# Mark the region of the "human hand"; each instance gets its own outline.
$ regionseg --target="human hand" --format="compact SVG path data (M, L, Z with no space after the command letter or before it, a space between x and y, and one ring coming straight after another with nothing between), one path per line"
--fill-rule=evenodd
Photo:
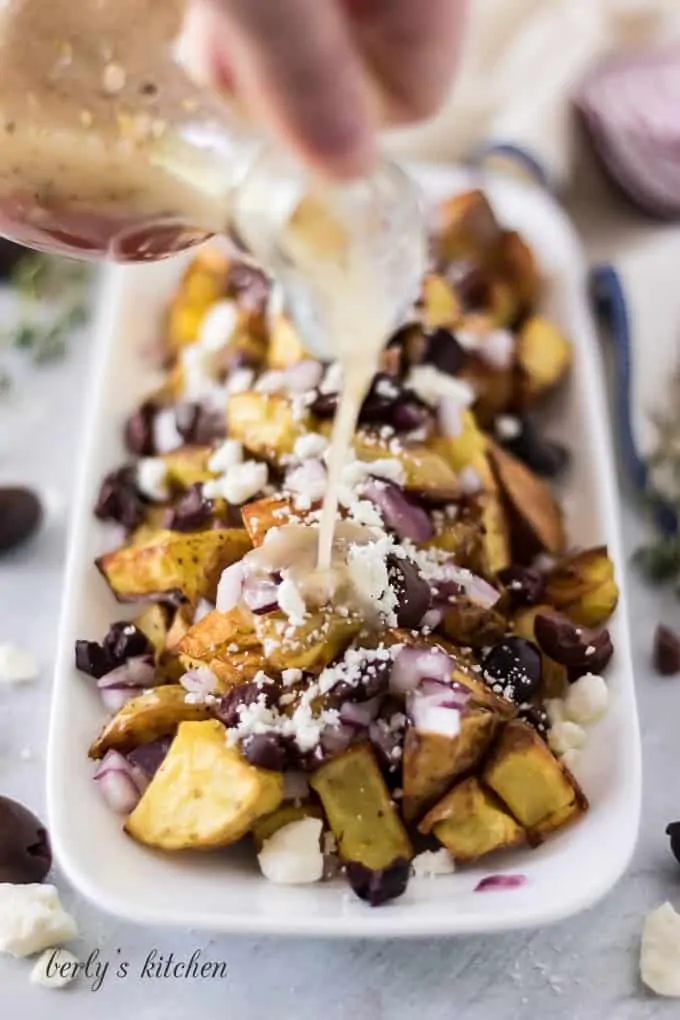
M370 170L378 127L419 121L435 113L447 94L456 65L468 0L190 0L184 31L186 40L190 38L191 65L201 64L201 76L217 89L232 91L254 119L318 169L334 177L352 177Z

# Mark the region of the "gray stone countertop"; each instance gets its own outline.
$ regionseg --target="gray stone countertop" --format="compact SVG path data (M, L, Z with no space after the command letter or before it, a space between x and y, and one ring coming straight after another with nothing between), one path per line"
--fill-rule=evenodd
M665 825L680 816L677 776L680 765L680 685L655 676L650 665L651 638L658 619L678 624L679 608L673 596L649 591L631 570L627 579L644 750L644 806L638 847L629 872L604 901L582 915L547 930L453 940L374 942L293 941L229 937L209 938L205 933L142 929L103 915L71 890L57 872L56 881L81 927L80 958L96 949L112 964L98 992L83 978L64 992L50 991L29 985L30 963L0 956L0 1016L9 1020L113 1020L124 1014L136 1020L268 1020L272 1017L322 1017L326 1020L497 1020L587 1020L611 1015L619 1020L678 1017L680 1005L651 996L640 984L636 968L643 915L667 898L680 908L680 870L668 850ZM33 386L0 407L0 481L20 480L38 485L48 493L51 511L44 533L24 551L3 561L0 570L0 638L35 650L42 672L37 683L0 695L0 790L44 812L44 746L50 698L50 675L59 615L69 500L81 431L82 410L87 384L85 345L78 347L64 364L38 375ZM199 948L208 959L227 962L227 976L221 980L168 980L139 978L145 958L153 950L183 958ZM644 533L644 525L624 496L622 510L626 549L632 552ZM116 960L130 963L126 980L114 977ZM596 231L590 214L578 218Z

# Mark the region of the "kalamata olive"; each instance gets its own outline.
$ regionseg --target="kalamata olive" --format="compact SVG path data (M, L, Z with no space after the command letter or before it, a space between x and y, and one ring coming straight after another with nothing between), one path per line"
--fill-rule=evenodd
M349 884L357 896L375 907L400 896L405 892L410 875L410 863L404 859L398 858L387 868L376 870L370 869L358 862L347 862L345 868L346 874Z
M285 742L277 733L250 735L241 742L240 747L242 753L246 760L254 766L276 772L283 771L287 758L287 747Z
M51 867L52 857L47 831L38 818L24 806L13 800L0 796L0 883L25 884L39 883L45 878Z
M42 520L43 514L42 504L36 493L30 489L22 487L1 487L0 492L0 554L15 548L31 537L37 530Z
M201 404L185 402L175 407L175 422L177 430L186 443L200 445L206 445L224 437L226 433L225 417L223 413L211 410L202 406Z
M427 346L425 359L427 363L432 364L442 372L452 375L459 373L467 361L467 354L452 332L442 327L426 335Z
M680 673L680 636L665 624L658 624L654 639L654 665L658 673L663 676L669 676Z
M537 605L544 600L546 585L545 577L539 570L519 565L512 565L499 573L498 578L506 589L512 608Z
M541 653L535 644L523 638L510 636L503 639L494 645L485 657L482 663L483 677L493 690L517 704L526 703L538 693L542 677Z
M600 673L608 665L613 653L613 645L608 631L604 629L600 631L577 626L567 617L555 611L537 613L534 623L534 631L538 645L547 656L568 668L570 680L574 680L585 673Z
M387 559L389 583L397 598L398 603L397 612L397 626L409 629L417 628L430 607L431 595L430 586L420 573L415 563L409 559L392 556Z
M237 262L230 266L227 279L227 288L229 293L233 295L242 307L258 312L265 311L271 287L270 281L264 272L255 266L245 262Z
M390 412L390 424L398 431L411 431L428 426L432 419L432 411L424 402L420 400L415 392L409 389L404 389L393 405Z
M539 705L523 705L518 712L518 717L533 727L543 739L547 739L550 726L549 718L546 709Z
M671 850L679 864L680 862L680 821L669 823L666 829L666 833L670 838Z
M531 416L527 415L517 419L518 429L516 435L508 436L498 435L501 445L525 464L531 470L540 476L553 478L562 473L569 463L570 458L568 450L561 444L546 437Z
M77 640L75 644L75 665L78 670L93 678L98 679L114 669L117 664L106 650L98 642L83 640Z
M100 488L94 512L99 519L105 521L112 521L121 525L130 531L140 525L144 517L144 506L135 485L135 473L133 467L125 466L108 474L104 479Z
M314 416L322 420L332 419L336 413L338 402L338 393L323 393L319 392L311 405L311 411Z
M257 703L260 698L264 698L264 704L270 708L277 704L279 689L275 683L260 683L250 682L233 687L221 700L216 710L216 715L227 728L233 728L239 725L240 717L239 709Z
M172 737L165 736L146 744L141 745L128 753L126 757L131 763L139 768L151 779L155 774L165 758L172 742Z
M398 381L384 373L378 373L375 377L368 393L363 403L360 411L359 420L362 424L379 424L384 425L391 424L391 412L401 393L401 387Z
M147 400L128 418L124 430L124 441L129 452L137 456L153 456L156 452L154 437L154 423L158 410L153 401Z
M143 655L153 655L154 647L148 638L135 624L128 621L119 621L112 624L104 638L102 644L104 650L117 666L130 658Z
M195 530L206 526L211 520L214 510L214 502L204 497L201 483L197 483L189 488L175 506L168 511L166 526L171 530L183 532Z

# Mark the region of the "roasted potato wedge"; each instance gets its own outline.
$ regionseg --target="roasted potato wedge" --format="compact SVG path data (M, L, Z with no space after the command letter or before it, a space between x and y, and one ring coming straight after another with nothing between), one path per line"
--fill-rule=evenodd
M563 380L570 367L572 360L572 349L570 344L555 324L540 316L534 315L523 324L519 333L516 349L516 362L519 372L519 403L521 407L531 406Z
M570 617L577 624L588 627L596 627L606 623L618 604L619 589L614 576L614 567L604 546L587 550L561 560L549 574L546 593L547 601Z
M454 787L422 820L419 829L423 834L432 833L449 851L457 862L464 863L472 862L493 851L512 848L522 845L526 839L523 829L491 792L485 789L476 777L471 777Z
M310 784L320 798L327 818L338 845L339 856L343 861L360 863L371 870L378 871L388 867L398 860L410 860L413 856L413 849L406 831L398 815L372 751L368 745L362 744L350 748L342 754L322 765L310 778Z
M203 720L210 717L211 711L206 704L186 702L187 692L178 684L158 687L145 692L125 704L105 726L90 748L89 757L100 760L110 748L125 754L139 746L174 733L181 722Z
M460 487L455 473L444 458L434 450L420 444L404 444L398 452L394 453L390 451L388 443L380 437L359 432L355 437L354 446L357 457L361 460L369 462L387 458L398 460L404 473L404 489L416 492L427 498L444 501L457 499L460 494Z
M216 476L207 467L213 451L210 446L202 446L186 445L170 453L163 455L162 459L166 466L168 484L174 489L185 490L195 484L203 482Z
M527 313L534 309L539 299L541 283L536 261L530 248L519 233L512 231L503 231L500 244L499 261L499 271L504 281L509 285L516 303L516 313Z
M441 797L457 778L477 765L491 743L499 721L493 713L483 708L472 708L461 714L459 734L454 738L432 733L420 733L412 726L408 727L405 739L403 757L403 814L406 822L418 819Z
M267 459L275 463L280 463L292 452L295 442L301 435L310 430L311 416L305 412L298 414L292 401L281 394L267 394L254 391L249 391L230 396L227 409L227 426L230 437L240 440L250 453Z
M201 323L209 307L225 295L229 263L227 258L221 253L216 252L207 257L202 254L191 261L183 277L178 291L168 310L166 328L166 332L171 353L175 354L197 340Z
M532 727L519 720L513 720L506 725L483 770L483 780L497 795L529 834L530 841L536 842L573 820L587 809L587 800L575 780L553 755L545 743Z
M459 377L470 383L476 394L474 406L474 413L477 421L482 428L489 428L497 416L510 408L513 400L515 385L515 373L512 367L504 368L493 368L479 357L471 357Z
M158 662L165 648L170 622L170 611L167 606L160 604L150 604L134 621L135 625L143 632L153 646L156 662Z
M255 619L255 631L262 645L267 663L277 670L295 668L314 673L319 673L347 648L362 627L363 621L353 617L341 617L328 609L309 614L302 625L293 626L282 612L263 614Z
M565 666L561 665L541 651L542 669L542 686L541 695L545 698L562 698L567 688L568 680L568 672ZM551 612L551 607L546 605L538 605L520 610L515 615L512 622L513 630L517 635L533 642L540 651L535 632L535 620L537 615Z
M286 369L308 358L309 354L305 349L299 336L292 322L284 315L277 315L271 328L266 357L267 366L272 369Z
M430 331L442 327L451 327L461 316L461 306L455 293L443 276L434 273L428 273L422 283L420 316L423 326Z
M509 566L511 562L510 535L508 522L503 503L497 492L487 492L477 498L481 509L483 532L481 562L482 572L491 576L496 575Z
M490 441L490 454L501 488L520 521L524 525L538 549L557 555L563 553L566 545L566 538L564 529L562 511L547 485L539 479L518 460L494 443Z
M506 619L494 609L485 608L460 595L455 603L449 605L444 614L441 626L447 638L459 645L478 648L491 644L502 637L506 630Z
M218 692L222 692L234 686L248 682L267 667L261 643L240 610L236 608L226 613L213 611L191 627L179 643L178 650L181 661L186 669L201 665L208 666L218 679Z
M247 533L241 529L217 529L198 533L162 532L147 545L137 546L123 546L98 558L96 564L119 601L124 602L141 600L151 596L158 599L183 600L195 605L200 597L214 601L218 581L222 571L233 562L239 560L252 548Z
M473 571L480 570L482 562L482 551L484 539L484 527L478 513L468 513L463 510L455 518L449 519L443 515L434 517L434 537L418 545L423 549L435 548L454 555L456 563Z
M163 763L125 825L126 832L140 843L168 851L187 849L204 850L230 845L244 836L258 819L277 809L283 797L283 778L281 774L256 768L245 761L237 749L228 745L224 727L216 720L182 723Z
M441 204L439 211L439 221L441 225L435 241L435 251L440 261L448 262L469 259L477 260L484 266L492 265L496 261L503 238L503 232L485 195L480 189L454 195Z
M151 642L154 647L155 662L161 676L170 681L176 682L185 671L175 651L175 647L180 635L190 626L190 617L185 607L180 607L172 614L170 607L155 603L148 606L134 622Z
M296 507L292 498L283 496L281 497L267 497L247 504L241 507L241 511L244 525L254 547L262 545L265 536L271 528L283 526L290 523L305 523L311 514L319 510L321 503L313 503L308 510L301 510Z
M273 812L257 820L252 826L252 835L256 850L259 854L265 842L275 834L278 830L291 823L309 817L323 819L323 811L318 803L310 801L299 803L288 802L283 804Z

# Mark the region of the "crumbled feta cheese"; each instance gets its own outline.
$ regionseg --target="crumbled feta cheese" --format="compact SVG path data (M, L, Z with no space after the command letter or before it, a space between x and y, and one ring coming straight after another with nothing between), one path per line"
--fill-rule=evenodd
M509 369L512 363L515 345L515 337L508 329L494 329L484 335L482 341L477 350L478 356L491 367L498 370Z
M138 460L136 471L136 484L139 491L142 495L155 502L165 502L169 497L169 489L167 479L167 466L161 458L153 457L145 457Z
M237 329L239 320L239 310L237 304L230 299L224 299L212 305L203 318L199 329L198 344L204 351L214 352L225 346L233 337Z
M455 873L455 865L454 860L449 851L444 848L440 848L439 850L433 851L426 850L416 855L412 861L412 865L414 872L417 877L431 877Z
M212 353L203 349L197 342L182 349L180 356L180 362L182 371L183 397L188 401L200 401L206 393L214 387L214 359Z
M667 997L680 997L680 916L669 902L665 903L647 915L644 923L640 954L640 973L643 983L658 994Z
M411 369L406 381L406 386L414 391L425 402L431 405L436 406L442 398L452 398L463 408L469 407L474 401L475 397L474 391L468 383L442 372L433 365L418 365Z
M350 519L356 523L373 528L383 528L383 519L378 509L374 504L367 500L355 500L349 504L348 509Z
M323 873L323 857L320 844L322 828L322 820L315 818L304 818L292 822L278 829L264 844L258 856L258 860L262 873L268 880L278 884L296 885L313 883L321 880Z
M281 675L284 686L291 686L299 682L303 676L302 670L297 668L290 668L282 671Z
M299 591L292 578L284 576L277 590L277 596L279 608L288 618L291 623L295 626L300 626L304 623L306 615L306 605Z
M255 391L266 394L279 393L283 392L287 390L288 377L285 371L273 369L264 373L259 378L255 384Z
M252 387L255 376L254 370L244 367L233 370L230 374L227 380L225 389L228 395L234 395L248 391Z
M68 986L78 975L80 964L78 958L68 950L63 948L46 949L37 960L31 971L29 981L33 984L52 989L58 989Z
M463 494L468 495L474 495L480 492L483 487L479 474L474 467L468 465L461 470L458 476L459 485Z
M34 681L38 675L38 666L35 658L31 653L11 644L0 644L0 683L10 684Z
M205 483L203 490L206 495L215 490L229 503L233 505L242 505L260 492L268 482L268 468L265 463L248 460L240 464L233 465L216 483ZM212 495L208 498L216 498Z
M243 445L237 440L231 439L227 439L218 446L211 456L208 462L208 469L212 472L219 474L224 473L233 467L243 462Z
M605 681L600 675L586 674L570 685L564 701L564 712L567 719L581 725L588 725L593 724L603 717L607 710L609 701L609 691Z
M322 463L317 460L307 460L286 474L285 483L285 489L295 494L295 505L297 509L306 510L311 507L312 502L322 499L328 486L327 473Z
M349 648L339 662L325 668L319 676L317 683L320 694L326 694L335 686L340 683L349 687L357 686L366 677L376 673L380 668L394 659L401 645L394 645L389 647L381 646L374 648Z
M579 725L568 720L560 721L550 729L548 736L548 741L551 748L556 754L561 755L569 751L581 749L586 744L587 738L586 731Z
M76 938L78 934L76 922L63 908L56 887L48 884L34 884L16 885L8 883L0 883L0 952L5 952L17 957L29 956L61 943Z
M184 444L184 439L177 429L175 409L171 407L162 409L154 416L152 428L154 449L160 454L172 452Z
M377 611L383 615L390 626L396 626L396 611L398 600L389 583L387 556L394 551L394 545L390 537L386 536L377 541L366 545L351 545L347 552L347 568L353 586L361 597L374 605Z
M302 435L296 440L293 450L293 455L295 459L303 461L309 459L321 457L325 453L329 446L328 441L321 433L310 432Z
M510 441L519 437L522 431L522 425L520 420L516 416L504 414L506 415L500 415L495 419L494 428L497 435L500 439Z
M339 490L339 502L346 507L350 506L357 498L357 490L371 477L379 477L400 485L404 482L404 472L399 460L390 458L380 458L370 462L358 460L353 460L346 464L343 468Z

